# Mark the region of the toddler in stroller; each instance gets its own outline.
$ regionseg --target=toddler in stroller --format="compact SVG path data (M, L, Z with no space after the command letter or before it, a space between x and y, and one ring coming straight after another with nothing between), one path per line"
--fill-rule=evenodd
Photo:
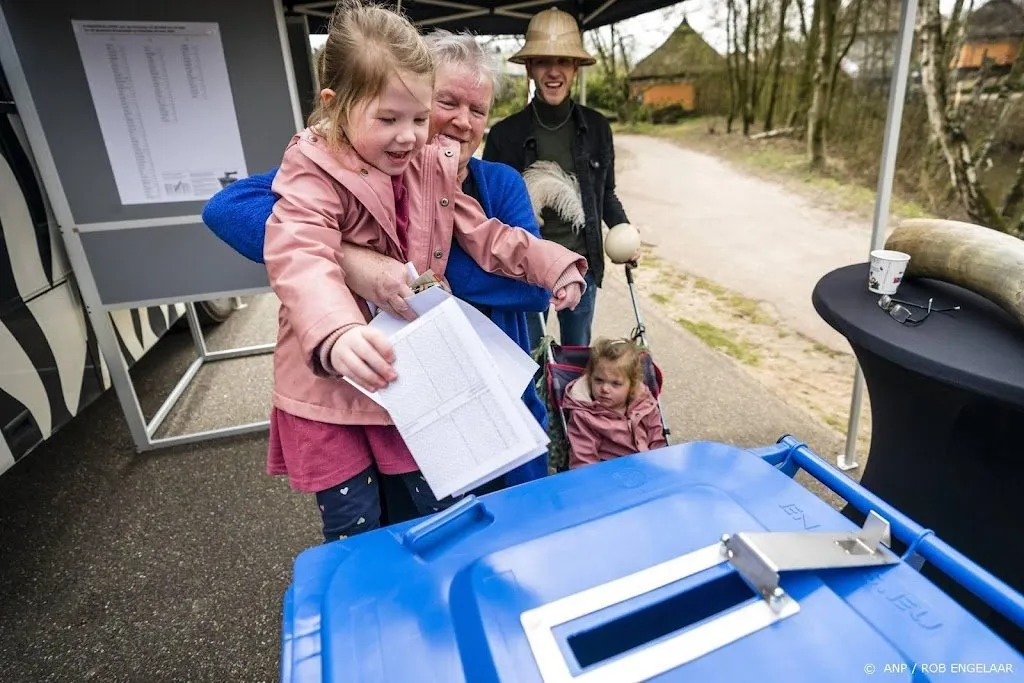
M660 404L662 374L651 355L632 275L635 264L626 264L625 272L637 325L630 339L618 341L600 341L593 347L559 346L548 336L544 336L533 357L543 365L544 372L537 384L538 391L551 416L547 427L551 442L549 448L549 467L557 472L581 465L667 445L669 432ZM586 423L595 410L584 416L585 407L606 409L599 402L595 404L591 381L595 364L602 365L609 364L615 371L627 356L629 369L622 372L630 380L626 409L611 423L627 431L606 429L591 436ZM569 388L575 381L573 402L570 406ZM642 414L642 424L634 422ZM569 421L575 423L570 433Z
M644 381L644 369L641 349L630 339L610 340L601 338L593 347L584 373L566 385L562 406L567 414L567 435L570 449L569 469L584 465L667 446L658 402Z

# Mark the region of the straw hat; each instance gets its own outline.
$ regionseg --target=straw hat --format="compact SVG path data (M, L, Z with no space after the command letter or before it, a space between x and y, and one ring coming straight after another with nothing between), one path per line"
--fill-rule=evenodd
M579 60L582 66L594 65L597 61L583 49L581 32L576 22L569 13L552 8L538 13L530 20L526 34L525 46L508 60L514 63L525 64L527 59L541 57L566 57Z

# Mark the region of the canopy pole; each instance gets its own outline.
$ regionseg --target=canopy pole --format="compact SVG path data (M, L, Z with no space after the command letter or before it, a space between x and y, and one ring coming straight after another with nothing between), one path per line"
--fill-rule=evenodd
M883 239L889 216L895 167L907 85L909 79L910 55L913 41L917 7L917 0L902 0L900 24L896 42L896 60L891 78L882 153L882 161L879 174L870 248L874 250L883 247ZM857 440L864 383L863 372L858 364L855 373L844 453L837 460L837 467L842 470L849 470L858 467L856 460Z

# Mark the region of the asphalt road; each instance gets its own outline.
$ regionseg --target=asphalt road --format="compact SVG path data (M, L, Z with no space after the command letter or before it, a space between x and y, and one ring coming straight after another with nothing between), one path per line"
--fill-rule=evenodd
M109 393L0 479L0 680L12 683L32 681L217 681L274 681L278 676L281 600L295 555L320 541L318 516L311 498L292 492L284 481L264 475L266 433L262 433L137 455L113 392ZM732 360L713 351L644 304L653 352L665 375L664 405L674 442L709 439L751 446L773 443L783 433L794 433L824 455L834 456L841 446L837 436L758 384ZM164 431L179 433L264 419L269 405L270 357L222 361L202 371ZM171 333L132 370L137 390L147 415L152 415L194 357L188 333ZM277 300L264 295L209 335L211 349L274 341ZM599 296L596 334L624 336L635 326L624 278L613 270Z

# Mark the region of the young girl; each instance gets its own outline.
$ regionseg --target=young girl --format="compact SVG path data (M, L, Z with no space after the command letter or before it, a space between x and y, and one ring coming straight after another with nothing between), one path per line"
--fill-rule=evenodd
M569 414L567 435L571 447L570 468L667 446L662 426L657 402L644 382L641 353L632 341L599 339L593 347L585 373L567 386L563 405Z
M337 7L318 65L321 95L308 127L291 139L272 187L279 199L267 224L264 257L272 287L280 299L279 332L274 357L274 389L267 471L288 476L293 489L316 494L326 541L379 527L380 505L375 472L402 476L420 515L445 506L434 498L386 411L342 380L345 376L374 391L395 380L393 351L384 336L367 326L368 306L346 287L345 264L339 248L343 240L413 264L418 272L444 273L452 236L483 269L532 282L553 292L555 308L574 308L582 293L585 259L561 247L485 217L476 201L460 192L457 177L459 150L455 143L441 139L426 145L433 81L431 52L410 23L392 11L347 0Z

